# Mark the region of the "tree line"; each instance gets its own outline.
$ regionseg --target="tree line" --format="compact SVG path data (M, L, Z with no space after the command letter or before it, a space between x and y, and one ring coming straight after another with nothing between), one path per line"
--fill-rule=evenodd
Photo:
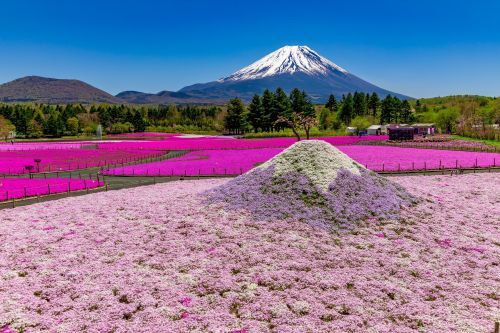
M303 130L308 138L309 138L311 128L316 124L316 111L308 95L304 92L296 88L291 91L290 95L286 94L283 89L278 88L273 92L267 89L263 92L262 96L255 94L247 108L241 99L235 98L230 101L227 106L227 114L225 118L224 124L227 131L232 134L241 134L250 130L256 132L270 132L279 131L285 128L290 128L300 140L299 130Z
M164 105L139 107L130 105L100 105L84 106L80 104L54 105L36 104L0 104L0 123L4 129L15 130L18 136L29 138L36 138L44 136L59 137L66 135L77 135L83 133L89 135L94 134L98 125L102 125L106 133L144 132L146 130L186 131L221 131L223 127L223 108L215 106L188 106Z
M275 91L265 90L262 95L255 94L247 107L237 98L230 101L227 108L227 114L225 120L225 128L229 133L238 134L250 131L257 133L279 131L285 128L291 128L295 133L295 129L303 129L307 137L311 124L316 125L316 120L321 130L333 129L337 130L344 126L352 126L364 129L372 124L378 123L382 124L395 123L410 123L414 121L414 116L409 102L390 95L381 100L377 93L367 94L359 92L349 93L338 100L334 95L330 95L329 99L322 109L317 113L308 95L303 91L295 89L288 95L279 87Z

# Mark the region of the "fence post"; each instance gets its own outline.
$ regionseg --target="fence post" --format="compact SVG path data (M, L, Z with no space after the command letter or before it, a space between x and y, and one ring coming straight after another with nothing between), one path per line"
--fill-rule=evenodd
M70 192L70 182L68 182L68 195Z
M48 194L50 195L51 194L50 185L51 184L47 184L48 186Z

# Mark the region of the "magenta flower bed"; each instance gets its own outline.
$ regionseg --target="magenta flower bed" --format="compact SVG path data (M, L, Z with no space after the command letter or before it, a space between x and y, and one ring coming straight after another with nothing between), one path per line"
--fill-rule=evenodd
M14 143L14 144L2 142L0 145L0 151L13 151L36 150L44 150L49 149L53 150L64 149L80 149L84 142L18 142Z
M87 179L52 178L44 179L14 178L7 178L3 179L0 179L0 201L5 201L13 199L43 195L53 194L71 191L75 191L94 188L105 185L102 181Z
M238 175L248 171L258 164L266 161L282 151L282 148L267 148L263 149L233 150L210 150L194 151L180 157L162 161L110 169L102 173L109 175L144 176L182 176L213 175Z
M90 167L98 167L110 164L116 164L139 160L155 156L159 156L163 152L147 150L110 150L88 149L77 149L59 150L54 150L7 151L0 151L0 173L7 174L19 174L28 173L29 171L25 169L25 166L30 165L34 166L32 172L48 172L74 170ZM33 160L40 159L39 165Z
M218 150L227 149L249 149L272 148L285 148L296 142L296 138L277 138L255 139L237 139L229 137L213 137L193 138L173 137L167 140L136 142L100 143L98 148L105 149L141 149L164 150L203 150L214 149ZM363 141L386 140L387 136L337 136L333 137L313 138L319 140L323 140L330 143L335 146L356 144Z
M391 147L384 146L343 146L338 148L355 160L364 165L369 169L376 171L418 170L423 170L449 168L458 168L487 167L498 166L500 163L500 154L496 153L469 152L461 151Z
M107 175L144 176L177 176L220 175L238 175L248 171L258 164L266 161L281 152L284 148L267 148L263 149L227 150L204 150L191 152L181 157L150 163L114 168L103 172ZM369 146L348 145L337 147L352 158L369 169L375 171L395 171L426 170L448 168L467 168L478 167L490 167L500 164L500 154L426 149L405 148L382 146Z
M110 134L106 135L106 137L115 138L140 138L147 137L164 138L168 138L178 136L183 134L175 133L171 133L151 132L138 132L136 133L132 133L114 134Z

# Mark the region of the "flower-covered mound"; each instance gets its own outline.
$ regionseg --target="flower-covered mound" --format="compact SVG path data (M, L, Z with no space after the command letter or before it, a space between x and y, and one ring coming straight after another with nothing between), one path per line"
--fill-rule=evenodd
M200 194L228 180L184 181L63 199L0 211L0 328L7 325L16 332L270 332L454 332L492 332L494 321L500 320L498 293L500 270L499 230L500 200L497 187L500 180L498 172L454 176L419 176L391 178L421 199L421 203L410 209L404 209L398 220L374 220L340 236L301 222L276 220L271 223L257 221L247 213L224 210L224 205L205 206Z
M328 143L321 141L300 141L260 166L243 175L238 177L207 193L208 202L223 202L232 209L249 211L259 220L272 221L276 219L287 219L303 221L313 225L328 228L341 226L348 227L361 220L372 217L388 218L397 216L402 207L408 206L417 201L404 188L368 170Z

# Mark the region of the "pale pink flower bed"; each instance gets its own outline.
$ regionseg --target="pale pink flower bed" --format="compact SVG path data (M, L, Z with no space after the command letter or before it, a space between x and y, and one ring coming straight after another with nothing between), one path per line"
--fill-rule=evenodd
M483 173L457 176L423 176L392 178L424 201L418 206L404 212L400 221L369 221L348 232L333 234L305 223L277 221L266 223L254 220L245 212L228 211L221 205L206 206L199 194L227 180L184 181L70 198L0 211L0 327L7 325L16 332L256 332L489 332L500 315L498 296L500 269L499 258L500 174Z

